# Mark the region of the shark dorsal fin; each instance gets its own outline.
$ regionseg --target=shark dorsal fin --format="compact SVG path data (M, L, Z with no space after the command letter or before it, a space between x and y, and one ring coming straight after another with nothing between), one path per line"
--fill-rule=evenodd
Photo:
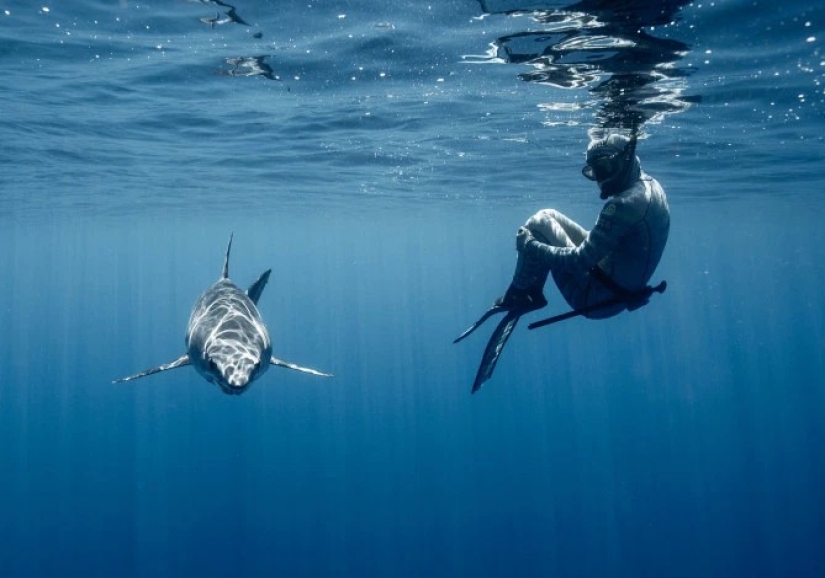
M232 243L234 233L231 233L227 248L226 250L225 259L222 272L222 279L228 279L228 273L229 259Z
M271 272L271 268L262 274L247 290L247 294L252 301L257 305L259 299L268 281Z

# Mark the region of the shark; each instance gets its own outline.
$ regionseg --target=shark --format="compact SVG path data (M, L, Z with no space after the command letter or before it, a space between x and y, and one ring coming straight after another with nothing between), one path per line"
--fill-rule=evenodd
M127 382L158 373L190 365L209 382L218 385L226 395L240 395L272 365L323 377L333 377L331 374L285 361L273 356L269 333L258 309L257 304L269 279L271 269L267 270L246 290L241 289L229 279L229 261L233 237L231 233L225 256L221 277L198 297L192 308L185 336L186 352L175 360L113 381L117 383Z

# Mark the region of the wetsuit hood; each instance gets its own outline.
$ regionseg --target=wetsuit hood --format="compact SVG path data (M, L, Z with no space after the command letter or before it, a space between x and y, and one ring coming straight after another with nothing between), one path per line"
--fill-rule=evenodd
M612 134L605 138L592 141L589 145L586 154L586 164L582 171L583 175L588 179L596 181L601 191L601 196L603 200L620 193L630 187L641 175L640 161L635 154L635 143L627 137L617 134Z

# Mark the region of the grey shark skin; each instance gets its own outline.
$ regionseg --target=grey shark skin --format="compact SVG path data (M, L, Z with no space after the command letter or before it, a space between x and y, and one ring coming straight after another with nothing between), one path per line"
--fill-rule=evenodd
M326 373L289 363L272 356L272 349L268 331L257 308L257 303L268 280L271 270L265 271L247 291L240 290L228 277L228 264L232 241L230 237L221 278L199 296L192 309L185 337L187 352L174 361L113 381L117 383L129 381L164 371L190 365L209 382L217 384L225 394L239 395L248 389L252 382L265 373L271 364L319 376L332 377Z

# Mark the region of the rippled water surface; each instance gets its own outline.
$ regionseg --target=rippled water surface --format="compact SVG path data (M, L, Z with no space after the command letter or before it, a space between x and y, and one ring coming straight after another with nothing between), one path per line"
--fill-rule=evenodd
M817 1L764 2L449 0L429 3L261 0L18 2L0 2L0 57L3 63L0 135L0 346L0 576L204 576L825 576L825 421L823 169L825 161L825 11ZM673 215L670 240L654 280L667 279L669 289L643 309L602 321L573 320L536 331L517 328L491 382L472 397L469 390L487 336L451 341L505 290L513 269L515 231L535 210L553 206L590 227L600 208L597 191L579 172L589 138L611 132L638 133L641 163L666 189ZM272 278L259 304L278 357L335 373L330 381L273 367L241 397L227 397L188 368L114 386L111 379L179 357L191 303L221 272L226 241L235 232L229 276L244 288L271 266ZM534 318L565 311L563 300L548 286L549 307Z

